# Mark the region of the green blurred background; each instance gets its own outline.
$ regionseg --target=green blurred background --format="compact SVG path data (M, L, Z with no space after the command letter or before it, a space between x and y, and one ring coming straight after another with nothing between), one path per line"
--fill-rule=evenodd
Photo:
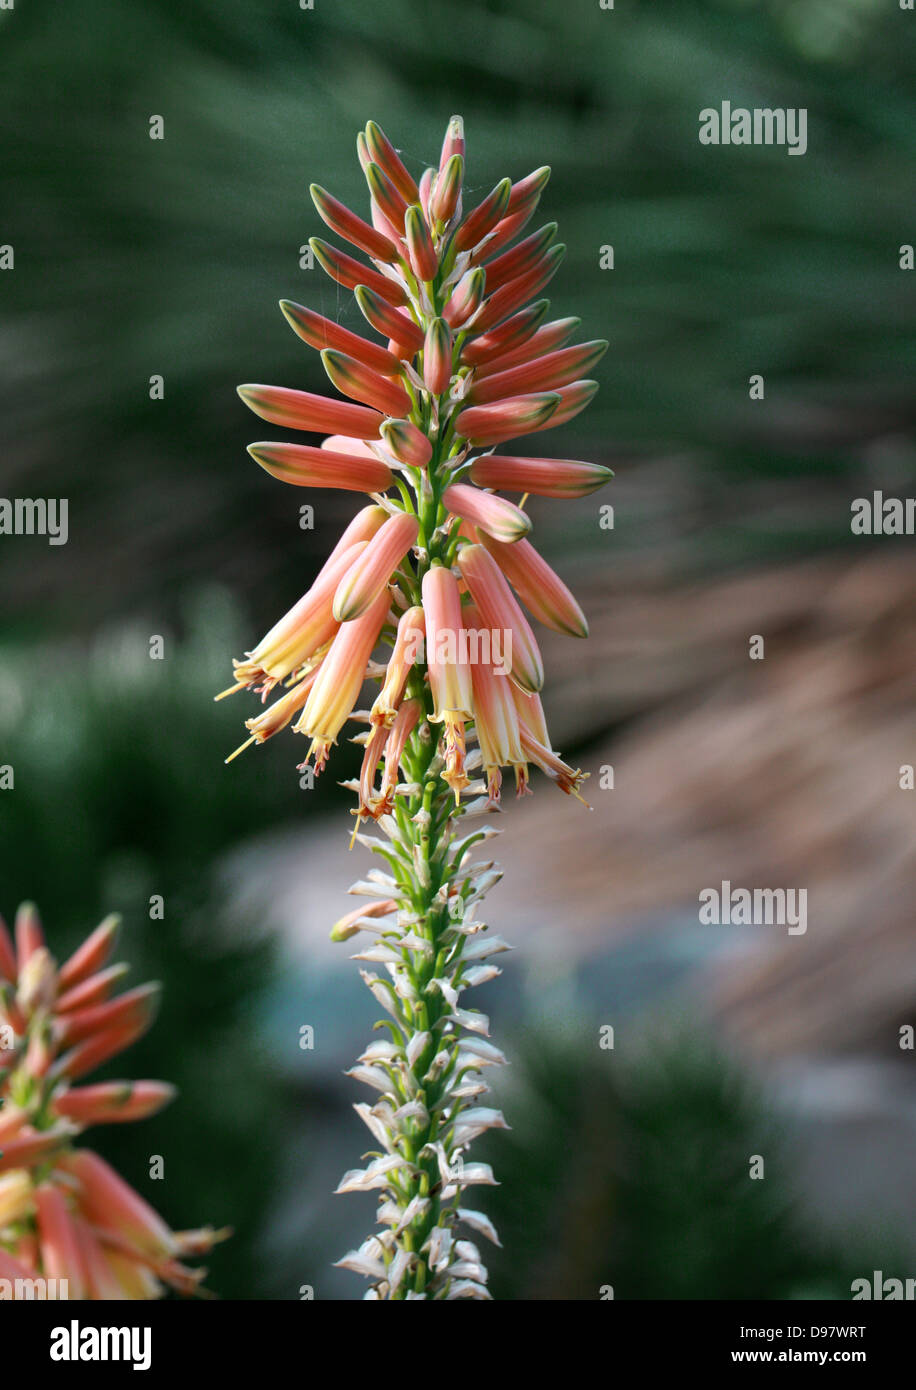
M373 1017L347 955L312 957L304 899L347 887L323 878L316 836L347 831L343 797L330 777L312 792L299 789L291 739L222 765L241 738L239 702L211 703L237 657L300 595L354 508L347 495L316 493L316 532L298 529L301 496L270 481L243 452L257 432L233 388L250 379L323 390L321 364L286 328L275 302L289 296L356 327L360 316L322 272L300 269L299 248L320 228L306 191L312 179L362 208L354 134L371 117L382 124L415 174L435 158L450 113L466 119L470 195L548 162L554 171L540 208L570 249L550 292L559 315L581 315L583 337L609 337L597 401L547 449L610 463L618 476L608 495L533 512L546 553L581 585L596 641L581 666L547 648L563 748L591 765L669 735L676 764L689 720L731 688L733 718L774 693L746 687L746 633L777 630L791 690L816 689L842 750L843 682L810 683L805 643L824 638L825 661L855 642L854 670L894 668L893 701L912 690L912 650L899 656L903 621L868 626L912 580L912 540L850 543L849 500L874 488L913 492L914 295L898 249L914 239L914 16L885 0L626 0L605 12L595 0L328 0L251 4L222 0L76 0L64 7L19 0L0 16L4 100L0 242L15 247L15 270L0 274L0 493L70 498L69 544L0 536L0 763L15 767L15 791L0 793L0 909L36 898L60 957L107 910L124 913L123 955L166 987L158 1026L128 1057L131 1074L167 1077L181 1087L179 1102L147 1124L93 1139L177 1226L231 1223L237 1236L214 1254L210 1284L223 1297L360 1297L357 1279L327 1268L371 1223L372 1202L326 1196L364 1144L343 1075ZM916 1001L916 980L871 1011L868 1036L846 1037L834 1017L786 1051L781 1071L747 1028L738 1051L693 973L711 951L691 934L689 873L656 902L603 876L605 822L584 841L592 925L566 976L555 947L547 977L524 978L516 956L485 1003L516 1062L503 1099L514 1131L488 1145L503 1186L488 1199L504 1238L490 1265L500 1297L667 1297L846 1297L851 1277L913 1258L916 1235L868 1200L816 1199L837 1150L911 1205L906 1176L882 1166L896 1139L865 1113L843 1114L878 1150L844 1149L835 1131L811 1132L773 1096L786 1062L816 1055L890 1068L904 1116L916 1114L912 1085L893 1052L892 1030ZM808 152L700 146L697 112L721 103L808 108ZM523 934L547 862L520 808L503 822L532 849L533 880L516 873L513 910ZM691 818L697 787L648 761L644 783ZM908 859L886 909L870 905L902 951L912 918L893 925L915 877ZM759 873L778 873L779 833L758 833L738 779L744 839L764 848ZM640 841L626 860L635 881L656 881L671 846ZM607 1015L628 1019L629 1046L604 1055L593 1041ZM887 765L913 759L913 722L899 724ZM808 768L823 793L804 828L837 803L825 772ZM774 1155L765 1184L747 1182L748 1155ZM150 1153L165 1156L165 1184L145 1181ZM299 1026L318 1022L316 1052L299 1050ZM595 522L600 501L616 504L613 534ZM765 376L765 403L748 400L750 374ZM773 744L772 765L798 766L792 749ZM874 846L866 846L858 886L874 873ZM165 897L165 920L148 919L151 894ZM149 660L150 635L165 637L165 659ZM583 937L577 909L557 933ZM149 139L150 116L164 117L165 139ZM749 621L727 629L740 595ZM598 268L604 245L614 246L615 269ZM152 375L164 377L164 399L150 400ZM490 908L501 931L505 886ZM853 601L836 612L850 570Z

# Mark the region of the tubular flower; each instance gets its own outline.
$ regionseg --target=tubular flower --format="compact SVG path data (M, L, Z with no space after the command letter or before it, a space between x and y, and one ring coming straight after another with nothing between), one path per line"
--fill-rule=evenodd
M476 459L470 470L470 476L474 483L483 488L519 491L558 499L577 498L590 494L610 479L612 470L600 465L576 461L490 455Z
M387 520L375 537L371 546L367 545L355 559L338 584L334 595L333 616L339 622L350 621L362 615L380 594L385 592L395 570L416 542L418 533L418 522L416 517L404 512Z
M195 1293L205 1272L182 1264L182 1256L203 1254L228 1233L205 1229L178 1234L99 1157L75 1144L88 1127L146 1119L174 1100L175 1089L165 1083L116 1081L74 1086L85 1073L124 1050L146 1032L155 1017L159 986L148 985L111 998L126 967L107 964L116 941L118 918L107 917L62 967L51 957L36 909L27 903L17 911L13 939L0 918L0 1280L9 1282L2 1297L35 1297L35 1279L46 1280L44 1297L78 1299L158 1298L169 1286L182 1293Z
M224 693L232 693L241 686L259 688L265 696L275 685L300 668L332 639L340 624L333 614L333 601L341 580L350 572L355 561L366 549L366 542L359 542L329 559L312 586L293 608L268 633L244 661L234 663L237 686Z
M510 765L515 773L517 791L520 796L527 791L527 762L522 749L519 715L512 693L513 683L496 669L492 650L485 655L481 651L471 668L475 708L475 724L489 799L496 803L500 800L501 768ZM487 632L476 610L469 606L465 609L466 622L483 634Z
M293 728L313 740L305 761L314 756L316 768L319 772L326 762L330 746L336 743L339 732L354 708L357 696L366 678L366 665L377 642L390 605L390 595L384 588L361 616L342 624L323 661L300 716Z
M531 530L531 521L522 510L507 500L459 482L446 489L442 497L448 510L463 521L474 524L489 535L508 544L516 542Z
M362 723L363 767L349 787L357 794L355 839L385 859L387 867L351 889L372 903L340 918L333 939L370 938L358 955L370 991L394 1019L392 1040L373 1042L350 1074L374 1088L375 1102L355 1107L376 1141L371 1163L346 1174L338 1190L379 1190L380 1232L340 1262L370 1279L370 1299L486 1297L486 1270L477 1247L456 1228L497 1239L487 1219L461 1202L468 1187L494 1181L487 1165L466 1161L465 1151L476 1133L505 1124L499 1112L479 1106L482 1070L505 1059L488 1041L486 1016L462 1005L463 991L500 973L489 958L508 948L475 918L481 898L500 876L492 862L473 863L470 850L496 833L485 825L458 836L467 820L495 809L504 767L513 770L519 792L527 791L529 763L575 796L584 775L553 752L539 695L544 679L542 657L522 607L553 629L582 637L586 619L569 590L528 542L531 520L511 493L582 499L611 476L600 464L493 452L517 437L562 425L584 409L597 386L587 378L608 346L603 339L574 344L577 318L550 319L544 291L565 254L552 222L525 234L547 184L549 169L500 183L468 210L464 124L457 115L449 122L437 164L414 174L379 126L370 121L356 139L369 209L353 212L317 184L311 187L318 215L349 250L312 238L316 260L339 285L351 289L366 325L364 336L286 299L280 307L300 339L319 352L336 398L267 385L239 388L244 404L277 427L326 435L324 441L256 443L249 450L260 465L283 483L367 492L374 503L360 511L303 597L235 668L235 685L279 698L246 722L247 746L263 743L288 725L311 740L306 762L321 770L349 718ZM365 680L380 682L366 710L355 708ZM35 1043L35 1066L44 1065L41 1037Z
M450 569L434 565L422 578L422 596L426 627L426 661L432 701L431 721L445 725L445 765L443 777L457 794L469 781L464 768L465 746L464 734L465 720L472 716L474 712L470 663L464 639L465 633L458 584Z
M285 443L265 443L250 444L249 452L256 462L276 479L296 485L372 493L383 492L392 484L392 474L387 465L378 459L355 453L343 454L322 448Z
M464 546L458 556L459 568L484 623L492 632L510 634L511 655L507 661L512 679L526 691L535 692L542 688L544 677L542 660L533 634L497 562L481 545Z
M513 545L505 545L503 537L495 537L480 527L480 541L495 560L529 611L544 625L556 631L580 638L588 637L588 625L582 610L570 591L529 542L522 540Z
M425 638L425 615L422 605L415 605L401 614L391 655L387 664L384 681L370 712L371 723L390 725L395 718L411 668L421 660Z

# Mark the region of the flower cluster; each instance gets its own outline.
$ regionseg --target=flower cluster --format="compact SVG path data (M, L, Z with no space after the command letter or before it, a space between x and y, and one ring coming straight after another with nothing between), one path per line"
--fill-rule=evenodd
M608 468L579 460L533 458L494 452L513 437L559 426L582 411L598 387L585 377L607 348L604 340L568 346L578 319L547 320L549 301L540 297L565 253L551 223L512 245L534 214L550 171L544 167L515 183L505 178L465 217L463 211L464 136L461 119L451 118L439 162L416 183L379 127L370 121L356 143L370 193L371 226L315 184L310 190L319 214L331 229L370 258L372 267L314 237L310 247L328 275L353 292L360 311L385 342L371 341L303 306L283 300L281 307L297 335L319 351L328 377L347 402L282 387L244 385L238 393L257 415L279 427L329 435L321 445L260 441L248 451L270 474L292 485L362 491L375 499L349 525L310 588L235 669L235 686L281 697L247 722L248 744L263 742L288 724L310 740L308 755L319 772L355 706L366 677L380 674L383 684L370 712L358 813L376 819L391 808L407 736L422 717L443 728L442 776L457 794L467 786L466 731L474 727L490 799L499 799L502 768L512 768L519 792L526 789L528 763L541 767L564 791L575 791L583 777L552 750L539 697L544 675L537 642L523 608L549 628L580 637L588 635L585 617L570 591L528 540L531 520L504 492L567 498L584 496L608 480ZM370 659L383 639L391 652L383 672Z
M292 485L362 491L372 499L353 518L307 593L235 667L235 689L259 692L265 709L246 722L249 744L263 742L288 725L311 741L303 765L321 771L348 718L364 724L354 838L386 861L349 891L370 901L337 922L332 938L370 937L358 954L366 984L385 1011L387 1036L367 1048L350 1074L376 1091L375 1103L355 1106L376 1142L367 1167L347 1172L338 1190L377 1190L381 1231L339 1262L371 1279L369 1299L486 1298L487 1272L474 1241L457 1236L459 1225L496 1242L488 1217L462 1203L467 1188L495 1181L488 1165L465 1160L467 1146L483 1131L506 1126L501 1111L484 1104L484 1071L506 1061L488 1037L487 1015L463 1006L463 993L501 973L492 958L509 947L479 919L480 900L501 875L493 861L472 862L470 853L498 832L489 825L464 832L465 822L498 808L503 769L511 769L519 794L527 790L531 763L574 796L584 776L552 748L542 708L543 662L527 616L571 636L587 636L585 617L570 591L527 539L532 523L523 508L527 493L558 499L583 497L607 481L609 469L580 460L535 458L501 452L510 439L563 424L585 408L598 386L586 376L607 348L604 340L569 346L578 319L549 319L543 292L564 256L552 223L518 240L535 211L550 171L544 167L515 183L505 178L465 216L462 197L465 149L462 121L451 118L439 161L416 182L383 132L370 121L356 142L370 197L369 223L313 184L312 197L325 224L369 259L370 265L316 237L310 247L329 276L350 290L378 342L288 300L280 306L297 335L319 351L329 379L347 401L280 387L245 385L239 395L256 414L282 428L328 435L320 445L261 441L248 451L273 476ZM356 709L366 678L379 681L370 709ZM385 838L359 832L371 820Z
M174 1097L174 1089L166 1083L114 1081L75 1086L84 1076L128 1047L148 1029L155 1014L159 986L145 985L111 997L127 966L108 963L116 939L117 917L107 917L60 968L48 951L39 917L30 903L17 912L13 938L0 918L0 1288L4 1297L33 1296L35 1279L54 1280L58 1296L74 1299L124 1300L157 1298L168 1287L187 1294L196 1292L205 1271L187 1266L181 1258L205 1253L224 1233L208 1229L176 1233L97 1153L75 1146L76 1137L89 1126L139 1120L155 1114Z

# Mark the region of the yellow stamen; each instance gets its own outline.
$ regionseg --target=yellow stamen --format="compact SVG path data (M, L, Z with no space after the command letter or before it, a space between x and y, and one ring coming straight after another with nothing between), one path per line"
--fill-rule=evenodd
M231 754L224 760L225 764L229 764L233 760L250 745L258 741L255 735L250 737Z

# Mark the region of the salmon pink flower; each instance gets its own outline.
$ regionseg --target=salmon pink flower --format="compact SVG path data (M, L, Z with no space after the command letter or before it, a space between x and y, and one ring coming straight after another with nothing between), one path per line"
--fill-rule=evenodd
M581 461L510 456L486 455L475 460L470 469L470 477L480 487L506 491L516 491L559 499L577 498L587 495L605 484L612 475L611 470L601 465Z
M484 446L500 443L517 435L531 432L544 426L556 411L561 401L559 393L535 393L506 399L490 405L471 406L461 411L456 420L456 429L475 445Z
M333 600L340 582L366 548L367 541L362 541L330 556L312 586L289 612L279 621L241 662L234 662L236 686L223 693L228 694L243 686L260 690L265 697L276 684L298 670L324 648L336 634L339 624L332 611ZM371 510L380 512L384 521L385 513L380 508Z
M408 512L391 517L365 547L341 579L335 592L333 606L333 616L339 622L349 622L363 614L378 597L385 592L395 570L416 542L418 533L418 520Z
M390 605L390 595L384 589L362 615L341 625L323 661L302 712L293 729L311 739L311 743L304 765L314 756L316 772L323 770L331 746L336 743L339 732L354 708L357 697L367 675L366 667L371 653L377 642Z
M382 435L389 452L397 461L416 468L422 468L427 465L432 455L432 445L427 437L408 419L387 419L382 426Z
M422 605L414 605L403 613L399 621L392 652L387 664L384 681L370 711L370 722L390 725L399 707L410 671L422 658L425 640L425 615Z
M475 364L474 381L479 382L496 373L500 373L530 361L565 345L581 322L578 318L571 317L540 324L530 336L514 347L505 349ZM476 341L481 344L487 335Z
M544 679L543 664L534 635L497 563L484 547L479 544L462 547L458 556L458 565L485 627L511 635L509 669L513 680L524 690L534 693L542 688Z
M481 532L481 543L493 557L525 606L537 620L553 630L583 639L588 636L588 625L581 608L568 588L528 541L520 540L515 544L504 544L501 539Z
M374 121L368 121L365 131L366 146L371 159L381 167L404 198L409 203L416 202L418 197L418 188L389 139Z
M578 788L588 775L580 770L571 768L556 753L540 743L522 720L520 724L520 741L525 756L556 782L562 792L582 800Z
M424 712L423 703L418 699L410 699L404 701L399 708L390 729L384 750L384 769L380 792L380 802L383 807L391 807L398 781L398 774L408 742Z
M532 425L531 432L536 432L544 429L555 428L568 422L584 410L598 390L598 383L590 380L580 380L565 386L558 387L556 391L559 401L556 408L549 417Z
M444 319L434 318L430 322L425 335L423 354L423 372L424 384L431 395L440 396L448 390L452 375L452 335L448 324Z
M501 286L534 268L548 248L557 230L557 223L549 223L504 253L487 260L485 278L488 291L492 293ZM492 243L487 250L492 253Z
M533 266L523 274L510 280L488 296L475 317L473 325L481 331L502 323L505 318L515 312L528 300L545 288L559 268L565 254L565 245L559 244L548 248Z
M409 411L412 404L409 396L403 387L389 377L377 373L356 358L332 349L326 349L320 353L330 381L344 394L388 415L400 416Z
M461 327L476 312L483 300L486 286L486 275L482 268L476 268L467 272L457 284L444 308L443 315L446 322L453 327Z
M508 544L514 543L531 530L531 521L520 508L500 497L463 483L457 483L447 488L443 495L443 502L449 511L495 538Z
M408 208L405 217L405 236L411 269L418 281L431 282L435 277L439 267L439 261L423 210L417 203Z
M381 296L374 292L368 285L362 283L357 285L355 292L355 299L364 316L371 326L391 340L403 345L410 358L422 347L424 340L424 333L408 315L395 308Z
M427 571L422 580L422 596L426 627L426 657L433 708L429 716L431 722L445 724L445 765L443 776L456 793L469 782L464 769L465 746L464 735L465 720L473 716L473 699L471 673L466 651L462 650L461 637L464 627L461 614L461 601L457 583L450 569L437 565Z
M391 469L382 461L358 453L342 454L321 448L288 443L260 442L247 447L251 457L267 472L276 479L297 486L356 491L372 494L383 492L392 484Z
M532 360L498 373L494 373L474 383L466 399L476 404L485 404L510 396L544 390L553 391L580 378L583 371L590 370L602 357L608 345L604 340L542 354Z
M510 765L514 770L518 794L522 795L527 789L527 763L521 745L518 711L512 695L513 683L497 671L492 660L478 659L471 667L475 711L474 722L487 782L488 795L494 803L500 800L501 768ZM479 613L471 607L465 607L465 622L485 631Z
M429 209L431 220L439 224L448 224L458 211L461 199L463 172L463 159L459 153L453 153L436 177L430 194Z
M358 285L364 285L390 304L396 306L406 304L407 293L400 283L368 268L354 258L336 249L319 238L312 237L308 243L323 269L344 288L352 290Z
M399 255L397 247L393 242L366 223L318 185L312 183L310 190L313 201L320 215L330 229L373 258L385 262L397 261Z
M456 251L470 251L482 241L506 213L511 193L511 180L503 179L498 183L487 197L465 218L456 234L454 243Z
M371 921L388 916L397 911L398 905L395 899L386 899L365 904L340 918L334 925L330 934L331 939L338 942L346 940L359 932L364 919Z
M355 405L332 400L306 392L260 385L245 385L238 388L238 393L244 402L261 418L282 427L321 433L335 433L362 440L378 438L382 415L378 411Z
M282 312L299 337L308 345L320 351L329 348L338 350L361 362L367 367L384 376L396 376L401 372L402 364L395 356L380 346L365 339L338 324L307 308L288 300L281 300L280 305Z
M400 192L380 167L370 161L364 170L371 197L373 210L379 212L385 219L387 223L396 233L403 235L405 215L408 205Z

